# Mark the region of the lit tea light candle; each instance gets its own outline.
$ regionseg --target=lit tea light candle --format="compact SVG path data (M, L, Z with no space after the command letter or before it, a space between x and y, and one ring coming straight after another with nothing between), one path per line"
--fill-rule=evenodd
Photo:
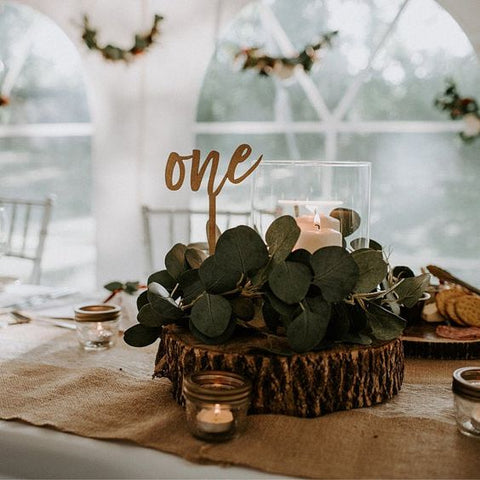
M343 246L343 241L341 233L335 229L325 225L322 221L322 217L320 214L316 213L309 227L302 223L297 222L300 228L300 234L294 249L304 249L313 254L316 250L329 246ZM324 216L324 221L328 225L334 225L334 223L326 222L326 216Z
M196 416L198 428L204 432L209 433L220 433L229 431L233 424L234 418L230 409L226 407L222 407L220 404L216 404L211 408L202 408Z
M279 205L288 205L293 206L294 212L294 217L299 217L299 210L302 205L312 212L321 210L326 211L330 211L335 208L343 204L343 201L331 200L306 200L287 199L283 200L278 200Z

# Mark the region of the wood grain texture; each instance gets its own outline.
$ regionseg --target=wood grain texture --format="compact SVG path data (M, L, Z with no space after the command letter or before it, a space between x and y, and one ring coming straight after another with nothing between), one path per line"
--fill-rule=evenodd
M173 395L177 402L183 404L182 387L183 377L199 370L223 370L235 372L251 379L253 384L251 413L273 413L304 417L316 417L336 411L370 406L391 399L401 388L404 372L404 358L402 345L399 339L372 347L340 345L325 351L294 355L289 357L252 351L252 346L258 348L265 344L264 338L237 338L227 345L209 346L200 344L188 331L170 326L163 330L156 363L155 376L168 378L172 381Z

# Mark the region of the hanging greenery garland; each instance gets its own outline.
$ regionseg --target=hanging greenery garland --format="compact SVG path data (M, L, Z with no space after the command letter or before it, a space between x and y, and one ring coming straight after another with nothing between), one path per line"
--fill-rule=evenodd
M338 33L338 31L331 31L321 36L320 40L312 44L306 46L301 52L294 56L290 57L273 57L265 54L261 48L257 47L250 47L241 49L235 56L235 62L240 65L240 70L256 70L260 76L268 76L275 75L283 79L289 78L293 75L296 68L302 67L304 71L309 72L313 66L318 60L318 52L322 49L332 46L332 40Z
M475 99L467 97L461 97L453 80L447 80L447 87L445 91L436 97L434 103L437 108L443 111L448 111L451 119L456 120L464 119L465 125L465 129L459 134L463 141L467 142L471 142L480 136L480 118L478 102Z
M88 16L84 14L83 23L83 29L82 38L87 47L91 50L97 50L106 60L113 61L123 61L127 63L131 61L137 56L144 53L150 46L154 44L159 33L158 23L165 17L155 14L153 23L151 28L146 34L135 34L133 46L129 49L124 49L111 44L103 46L99 45L97 38L97 31L91 27Z

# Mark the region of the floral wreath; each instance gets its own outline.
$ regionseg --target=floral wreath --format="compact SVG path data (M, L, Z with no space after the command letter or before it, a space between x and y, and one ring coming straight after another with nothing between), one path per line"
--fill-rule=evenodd
M159 33L158 24L165 17L155 14L152 27L147 33L141 34L135 34L133 46L129 49L123 49L114 45L110 44L103 46L99 45L97 38L97 31L91 27L88 16L84 14L83 21L83 29L82 38L89 50L98 50L104 59L111 61L123 61L127 63L133 60L136 56L144 53L150 46L154 44Z
M445 91L436 97L434 104L437 108L443 111L448 111L451 119L456 120L463 119L465 123L465 130L459 133L462 140L469 143L473 141L480 136L480 118L479 105L475 99L467 97L461 97L453 80L447 80L447 87Z
M250 47L244 48L237 52L234 58L236 63L240 65L240 70L256 70L260 76L270 76L273 74L283 79L288 78L294 74L295 69L299 66L303 67L304 71L309 72L318 59L317 51L327 47L331 47L333 38L338 34L338 31L331 31L321 36L320 40L315 43L306 46L301 52L294 56L290 57L273 57L264 53L260 47Z

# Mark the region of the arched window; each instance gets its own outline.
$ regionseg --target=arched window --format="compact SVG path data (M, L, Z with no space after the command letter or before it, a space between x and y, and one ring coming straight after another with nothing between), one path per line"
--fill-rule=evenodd
M57 198L49 231L44 258L42 279L43 283L60 284L65 280L69 285L88 286L94 281L94 230L91 206L90 137L91 129L85 82L80 58L73 44L54 22L29 7L16 3L0 2L0 94L8 103L0 107L0 166L1 172L0 195L39 199L54 193ZM1 258L0 271L4 271L4 266L8 259Z
M446 78L455 78L460 91L470 96L480 96L480 65L468 38L450 15L433 0L271 0L249 4L231 24L220 40L206 75L199 103L196 128L198 146L203 150L220 149L227 156L238 143L246 142L270 159L312 159L372 162L373 179L372 196L371 236L390 250L393 264L406 263L418 269L428 263L436 263L473 282L480 283L477 240L480 236L480 216L475 213L479 199L478 182L480 175L479 143L465 144L457 137L463 126L462 122L454 122L433 106L435 96L444 91ZM288 80L262 76L253 71L235 71L232 67L232 55L236 48L256 46L262 47L274 56L287 56L302 49L319 35L337 29L338 35L310 74L300 72ZM249 205L249 197L246 191L232 190L224 203Z

